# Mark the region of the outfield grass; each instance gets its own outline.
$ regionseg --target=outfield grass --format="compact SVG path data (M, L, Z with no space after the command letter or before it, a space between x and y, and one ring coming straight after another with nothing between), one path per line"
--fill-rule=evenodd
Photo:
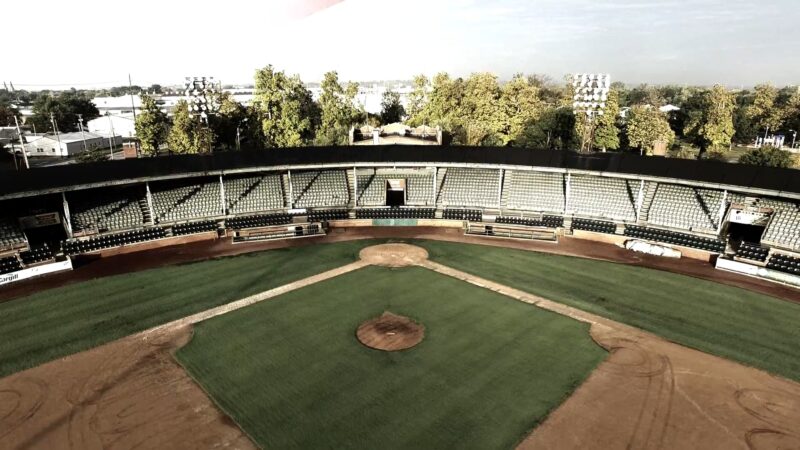
M349 263L358 258L358 251L372 241L314 245L288 249L280 249L150 270L104 278L54 289L0 304L0 377L64 356L88 349L151 327L226 303Z
M506 449L514 446L576 387L607 354L590 339L587 325L419 267L397 269L367 267L198 324L191 342L177 352L177 358L216 401L262 448L399 449ZM411 317L426 326L424 341L410 350L391 353L370 349L360 344L354 334L359 324L387 310Z
M518 250L432 241L414 242L426 248L432 260L475 275L649 331L675 342L750 365L800 382L800 305L742 289L691 277L628 265Z

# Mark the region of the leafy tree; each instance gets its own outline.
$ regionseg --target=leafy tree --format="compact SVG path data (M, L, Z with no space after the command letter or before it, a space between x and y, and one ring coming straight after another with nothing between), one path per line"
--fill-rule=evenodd
M99 117L99 111L90 99L72 92L65 92L56 96L50 95L43 95L38 97L33 104L33 114L28 120L32 122L38 130L45 130L52 129L50 114L53 113L57 127L60 132L72 132L78 130L78 114L82 115L84 127L89 120Z
M235 101L231 94L227 92L222 92L217 95L216 102L219 106L216 113L209 116L209 125L216 137L216 142L219 147L227 149L235 149L237 144L237 127L241 136L243 126L248 122L248 116L247 109L241 104Z
M464 94L464 83L461 78L452 79L446 72L436 74L432 81L432 88L427 101L421 114L430 126L439 126L453 136L453 143L463 144L465 140L462 120L463 116L461 109L462 98Z
M755 87L753 99L753 103L747 108L747 115L758 128L759 134L767 129L775 131L782 125L782 112L780 108L776 107L776 100L778 96L778 90L769 84L763 84Z
M83 152L77 155L76 160L80 163L89 163L94 162L105 161L109 159L109 151L102 149L96 149Z
M651 154L655 143L659 141L663 141L668 145L674 140L675 136L664 114L652 107L636 106L629 111L629 116L627 122L627 135L629 143L632 147L637 147L644 153Z
M530 79L518 74L502 86L501 98L500 103L506 122L504 133L506 141L517 145L519 141L524 140L523 135L528 125L538 120L543 111L544 107L540 94L540 88Z
M521 136L516 143L525 147L567 150L573 147L576 141L575 131L576 119L571 107L560 107L558 108L549 108L544 110L538 120L533 121L527 124Z
M720 85L716 85L710 90L696 91L688 101L684 109L686 117L683 133L687 140L700 148L700 157L708 150L722 151L728 148L735 133L734 122L735 96Z
M752 165L773 167L788 168L794 166L795 162L794 156L790 152L771 146L762 146L762 147L750 150L739 158L739 163Z
M311 93L297 76L289 77L284 72L276 70L270 65L257 71L255 77L255 97L253 103L253 112L257 116L256 120L261 126L261 141L265 147L294 147L306 145L314 139L314 130L319 122L319 111L313 101Z
M617 123L620 112L619 99L619 92L615 89L611 89L606 102L606 107L603 115L598 116L594 132L593 147L604 150L617 150L620 146L620 140L619 136L620 130Z
M642 84L632 89L627 93L627 106L649 105L657 109L665 104L665 100L659 89L646 84Z
M162 92L162 86L159 84L152 84L148 89L147 87L147 91L156 94L161 94Z
M784 124L784 128L788 131L790 131L790 137L792 133L800 131L800 90L796 89L792 95L787 100L785 105L783 114L785 119ZM790 139L788 143L792 143Z
M402 118L406 115L405 110L400 100L400 94L392 90L388 90L383 93L381 107L380 121L384 124L389 124L402 121Z
M425 75L416 75L413 80L413 91L409 94L407 103L408 105L407 112L408 116L407 123L411 126L419 126L426 123L426 118L423 113L428 99L428 90L430 86L430 82Z
M478 73L470 75L465 84L461 107L463 126L466 131L466 144L475 146L480 145L505 145L509 138L505 132L507 120L503 104L501 102L501 96L502 92L496 76L489 73Z
M14 126L15 123L14 118L15 115L19 115L17 111L9 105L0 106L0 126Z
M184 100L180 100L173 109L173 123L168 135L167 140L168 146L171 152L181 154L205 153L210 151L213 144L214 138L213 132L200 121L200 118L191 116L189 112L188 103Z
M136 135L139 140L142 152L147 155L157 155L160 147L166 140L169 129L169 121L166 115L161 111L153 98L147 95L142 95L141 99L142 105L141 111L136 118L135 127Z
M332 71L325 74L322 84L322 92L318 101L321 114L321 123L317 132L316 141L317 145L348 145L349 128L357 123L366 116L355 104L355 97L358 91L358 84L350 82L345 88L339 83L337 72Z

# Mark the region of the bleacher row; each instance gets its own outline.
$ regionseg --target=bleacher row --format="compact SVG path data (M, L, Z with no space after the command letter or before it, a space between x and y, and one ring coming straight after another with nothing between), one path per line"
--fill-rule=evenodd
M217 222L227 217L227 226L233 229L291 223L289 208L319 208L308 213L308 220L321 221L348 218L351 207L358 218L433 218L437 207L442 208L444 219L481 221L484 207L503 211L496 222L535 226L562 227L564 218L573 217L572 229L614 233L619 222L624 222L627 235L652 236L668 243L686 243L701 248L720 248L713 236L717 234L722 215L731 203L744 200L744 195L675 184L646 182L640 180L554 172L453 167L438 169L381 169L357 172L355 183L359 188L353 194L346 169L293 171L289 173L270 172L222 177L209 177L153 182L149 184L150 203L145 185L67 192L73 230L78 233L118 235L122 232L165 227L182 222L195 222L172 228L175 235L214 230ZM800 250L800 206L796 203L768 198L756 199L755 206L775 210L763 237L764 244L790 250ZM406 204L426 208L373 208L385 204L387 181L405 180ZM14 221L0 218L0 249L26 245L25 236ZM521 219L525 213L559 218L554 220Z

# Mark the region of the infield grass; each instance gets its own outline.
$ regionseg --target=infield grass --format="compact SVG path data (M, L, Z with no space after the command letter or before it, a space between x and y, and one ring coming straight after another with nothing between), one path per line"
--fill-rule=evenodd
M511 449L579 384L607 354L589 338L588 325L418 267L393 269L371 266L196 324L193 339L175 356L212 397L263 449ZM385 352L364 347L354 335L359 324L387 310L410 317L425 325L425 338L416 347L400 352Z
M0 377L61 357L88 349L157 325L171 321L349 263L357 259L359 250L372 241L312 245L287 249L279 249L149 270L104 278L53 289L22 298L0 303Z
M677 343L775 373L800 382L800 305L743 289L672 273L622 264L503 248L432 241L413 242L427 249L431 259L454 268L561 303L646 330Z

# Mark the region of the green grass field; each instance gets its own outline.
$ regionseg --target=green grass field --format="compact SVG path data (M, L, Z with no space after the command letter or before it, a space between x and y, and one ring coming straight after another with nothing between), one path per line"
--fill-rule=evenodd
M371 243L367 241L317 245L269 251L150 270L105 278L45 291L28 297L0 303L0 377L64 356L82 351L154 326L285 284L357 260L360 248Z
M502 248L431 241L414 242L426 248L432 260L534 294L643 329L678 343L766 370L800 382L800 305L738 288L667 272L620 264Z
M235 421L263 448L400 449L473 449L512 448L583 380L607 354L589 337L587 325L422 268L395 269L367 267L198 324L192 341L177 352L177 358ZM412 317L426 327L425 339L413 349L391 353L370 349L360 344L354 334L359 324L387 310Z

